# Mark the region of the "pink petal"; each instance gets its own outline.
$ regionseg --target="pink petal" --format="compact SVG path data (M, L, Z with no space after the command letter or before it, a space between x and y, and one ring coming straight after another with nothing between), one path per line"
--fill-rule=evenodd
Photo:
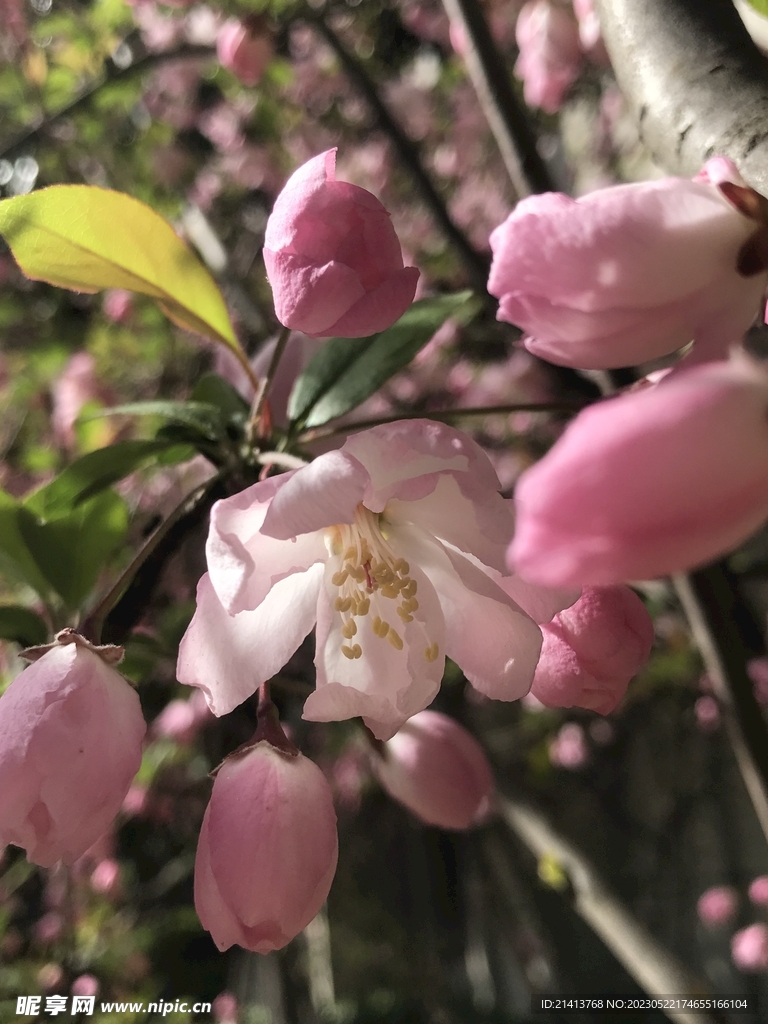
M276 316L280 322L294 330L302 331L311 337L326 337L339 333L335 326L349 312L366 300L365 291L358 275L352 268L334 260L318 265L305 256L284 252L274 252L265 248L263 254L273 292Z
M353 304L329 327L321 333L341 337L366 337L385 330L394 324L407 310L413 302L420 273L416 267L406 267L397 271L376 288L361 297Z

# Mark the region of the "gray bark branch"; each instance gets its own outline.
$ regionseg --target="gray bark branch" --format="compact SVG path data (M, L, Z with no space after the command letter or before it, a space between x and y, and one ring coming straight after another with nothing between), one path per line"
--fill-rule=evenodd
M755 46L730 0L597 0L604 37L622 91L630 102L639 121L642 138L660 164L671 173L695 174L709 156L720 155L733 159L751 186L768 193L768 61Z

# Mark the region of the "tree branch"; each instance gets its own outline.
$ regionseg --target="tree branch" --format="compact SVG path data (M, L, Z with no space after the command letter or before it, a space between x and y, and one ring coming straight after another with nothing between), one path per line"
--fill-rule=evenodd
M669 171L693 175L712 154L732 157L750 184L768 193L768 62L755 46L730 0L597 0L603 33L621 89L629 99L639 121L642 138L658 161Z
M543 159L538 152L535 134L524 109L518 100L510 81L504 61L495 44L482 9L477 0L443 0L443 5L451 21L463 29L467 42L467 52L464 59L479 101L495 139L518 199L530 194L556 190L556 186Z

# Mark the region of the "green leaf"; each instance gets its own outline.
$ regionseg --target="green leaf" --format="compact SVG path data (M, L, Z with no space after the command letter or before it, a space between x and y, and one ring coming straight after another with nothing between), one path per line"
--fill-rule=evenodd
M46 624L36 613L24 607L15 605L0 605L0 638L12 641L24 647L34 646L44 644L48 638L48 630Z
M176 445L172 440L125 440L89 453L76 460L54 479L27 497L22 504L44 522L67 515L83 502L152 460L169 453Z
M328 341L311 360L295 384L289 400L288 412L293 427L317 427L353 409L376 391L392 376L407 365L449 317L459 318L465 322L477 312L471 291L420 300L414 303L396 324L385 331L364 339L335 338Z
M768 17L768 0L748 0L748 3L758 12L763 15Z
M250 408L249 404L231 384L219 375L212 373L203 375L198 381L194 388L191 396L193 401L214 405L219 409L225 421L245 422L248 416Z
M93 292L106 288L123 288L153 297L171 320L185 328L228 345L241 360L245 359L232 327L221 292L208 271L162 217L140 201L120 192L84 185L58 185L0 201L0 232L6 239L20 267L28 277L77 291Z
M219 410L216 406L206 402L188 401L155 400L151 401L128 403L95 411L89 414L86 419L93 419L116 415L146 415L162 417L170 421L190 427L210 440L216 440L222 436L224 428Z
M0 490L0 574L10 581L28 585L40 595L46 598L50 591L50 585L40 569L22 534L20 518L24 510L20 501Z
M79 505L67 515L42 524L27 508L20 507L18 522L23 540L46 579L72 610L78 608L96 584L100 571L125 539L128 525L128 508L122 498L113 491L105 491Z

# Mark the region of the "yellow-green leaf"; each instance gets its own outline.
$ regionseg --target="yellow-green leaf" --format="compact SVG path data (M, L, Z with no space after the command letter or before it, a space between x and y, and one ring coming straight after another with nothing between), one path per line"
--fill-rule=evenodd
M127 194L86 185L58 185L0 201L0 233L5 237L21 269L29 277L76 291L93 292L107 288L122 288L155 298L165 313L178 325L227 345L245 360L231 324L222 294L212 277L167 221L149 207Z

